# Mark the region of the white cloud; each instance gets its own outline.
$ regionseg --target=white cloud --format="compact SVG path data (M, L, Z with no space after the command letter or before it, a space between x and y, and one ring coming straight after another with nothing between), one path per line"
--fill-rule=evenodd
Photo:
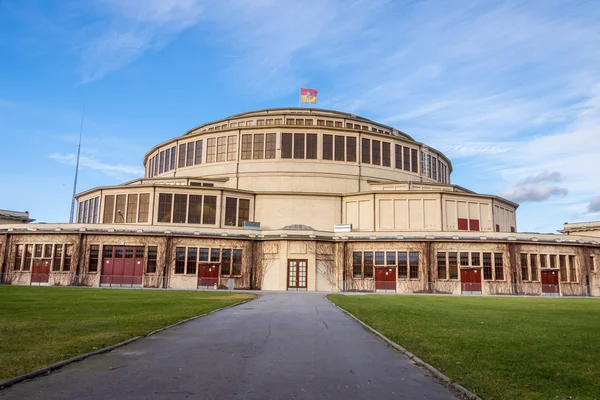
M590 213L600 213L600 196L596 196L598 197L593 198L591 202L589 204L587 210Z
M104 163L92 157L84 156L80 156L80 166L89 168L100 171L108 175L129 175L144 176L144 169L140 167L131 166L120 164L110 164ZM64 164L75 166L76 164L77 154L66 154L52 153L48 157Z
M521 202L540 202L548 199L553 196L565 197L568 193L567 189L555 186L536 185L528 185L526 186L516 186L501 194L501 196L509 199L518 203Z

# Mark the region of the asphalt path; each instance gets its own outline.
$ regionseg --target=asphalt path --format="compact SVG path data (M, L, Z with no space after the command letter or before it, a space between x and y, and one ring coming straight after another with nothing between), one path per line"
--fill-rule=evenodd
M45 376L24 382L0 391L0 399L287 399L456 399L455 395L402 355L328 302L324 295L312 293L264 293L256 300L203 317L138 341L105 354L91 357Z

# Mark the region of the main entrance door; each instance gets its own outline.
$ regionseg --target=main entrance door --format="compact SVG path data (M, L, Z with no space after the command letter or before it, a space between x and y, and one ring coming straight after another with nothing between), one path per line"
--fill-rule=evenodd
M559 295L559 291L558 270L541 270L542 295Z
M482 294L482 284L481 269L477 268L465 268L461 270L461 292L464 294Z
M144 262L144 247L124 246L104 246L103 253L103 265L100 283L101 286L121 286L138 287L142 285Z
M396 290L395 268L384 267L386 268L376 268L375 279L376 291L395 292Z
M307 291L307 260L288 260L288 280L287 289L290 290Z
M218 287L219 268L219 264L199 264L198 271L198 288L216 288L216 284Z
M31 283L35 283L39 284L48 283L49 279L50 269L50 260L34 259L33 262L33 266L31 279Z

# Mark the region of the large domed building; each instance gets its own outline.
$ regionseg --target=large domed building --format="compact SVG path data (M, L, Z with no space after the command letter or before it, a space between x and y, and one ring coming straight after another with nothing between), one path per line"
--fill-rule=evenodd
M5 282L17 284L82 284L94 286L130 286L180 288L226 288L276 290L424 292L444 293L600 295L600 280L597 275L600 239L588 236L517 233L515 213L518 205L498 196L479 194L451 183L452 163L443 153L391 127L352 114L311 108L285 108L248 112L198 126L149 150L144 159L145 177L117 186L98 187L78 194L77 224L35 224L1 227L2 262Z

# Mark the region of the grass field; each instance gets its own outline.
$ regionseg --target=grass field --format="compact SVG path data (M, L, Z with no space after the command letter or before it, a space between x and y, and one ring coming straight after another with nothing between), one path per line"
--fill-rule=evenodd
M389 338L485 399L600 399L600 301L593 299L561 299L485 297L386 296L382 295L351 296L329 295L331 300Z
M74 356L114 344L135 336L139 336L190 317L195 316L249 299L255 296L241 293L181 291L131 290L9 286L1 285L0 293L0 380L4 380Z

